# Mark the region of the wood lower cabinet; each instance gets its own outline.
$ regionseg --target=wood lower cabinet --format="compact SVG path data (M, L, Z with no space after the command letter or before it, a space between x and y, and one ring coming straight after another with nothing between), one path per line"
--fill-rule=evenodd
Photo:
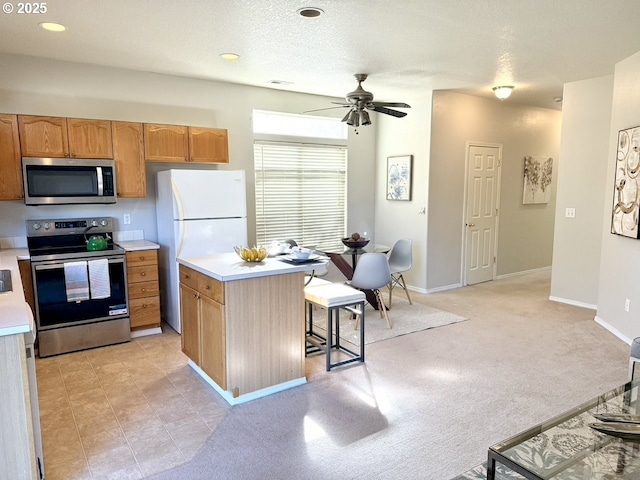
M201 342L200 331L200 294L194 289L181 283L180 285L181 325L181 348L183 353L199 366L201 364L200 357L200 346Z
M35 315L35 299L33 285L32 275L31 264L30 260L18 260L18 264L21 277L25 300L30 307L33 314Z
M21 155L18 122L17 115L0 115L0 200L16 200L24 198L24 193L22 176Z
M113 150L113 156L116 166L116 184L118 197L125 198L145 198L147 195L146 172L146 166L144 157L143 138L143 126L141 123L123 122L112 122Z
M161 323L160 299L157 250L127 251L127 270L130 320L132 331L158 327Z
M111 121L107 120L80 119L72 118L18 115L21 151L23 157L46 157L63 158L68 157L88 159L113 159L113 150L111 126Z

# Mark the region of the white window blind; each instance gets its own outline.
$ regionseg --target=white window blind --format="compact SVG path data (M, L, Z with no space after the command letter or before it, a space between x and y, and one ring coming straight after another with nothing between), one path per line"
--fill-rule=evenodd
M272 241L296 240L300 245L319 248L339 247L346 228L346 182L347 148L341 146L283 143L256 141L254 145L256 208L256 240L259 245L269 245Z

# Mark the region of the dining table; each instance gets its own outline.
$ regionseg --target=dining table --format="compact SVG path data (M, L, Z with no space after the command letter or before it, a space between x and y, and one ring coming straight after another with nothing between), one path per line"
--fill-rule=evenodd
M388 246L380 244L372 244L370 243L362 247L356 248L352 248L345 246L320 249L321 252L328 257L331 261L348 280L351 280L356 267L359 256L365 253L387 253L392 249ZM368 302L372 305L374 309L378 310L378 304L375 293L371 290L363 290L366 296ZM347 261L350 257L351 262Z

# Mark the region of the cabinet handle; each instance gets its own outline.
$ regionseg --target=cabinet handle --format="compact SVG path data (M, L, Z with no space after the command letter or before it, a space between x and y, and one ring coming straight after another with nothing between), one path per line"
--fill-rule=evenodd
M144 293L148 290L145 288L143 288L142 291Z
M144 262L145 258L144 256L140 256L139 258L142 262L143 260Z
M146 272L141 272L141 276L146 276Z
M204 288L206 288L206 290L210 290L210 286L208 285Z
M147 308L147 304L143 304L143 308L146 309Z
M185 279L190 279L190 277L187 273L187 275L185 275Z

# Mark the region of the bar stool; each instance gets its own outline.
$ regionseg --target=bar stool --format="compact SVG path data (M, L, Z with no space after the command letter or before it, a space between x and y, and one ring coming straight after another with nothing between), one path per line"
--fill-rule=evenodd
M637 337L632 341L630 353L629 368L629 376L628 381L632 381L634 377L635 366L637 362L640 362L640 337Z
M326 355L326 370L330 372L332 368L354 362L364 362L365 358L364 326L365 306L366 297L364 293L345 284L327 282L329 283L305 287L304 291L307 308L307 316L308 328L306 334L307 347L305 351L307 355L323 351ZM352 314L359 316L361 320L360 337L360 349L359 353L348 348L340 343L340 309L346 310ZM326 337L314 331L313 312L315 306L321 307L327 310L327 320ZM332 364L331 355L333 350L347 354L350 358ZM334 331L334 316L335 318L335 334Z

